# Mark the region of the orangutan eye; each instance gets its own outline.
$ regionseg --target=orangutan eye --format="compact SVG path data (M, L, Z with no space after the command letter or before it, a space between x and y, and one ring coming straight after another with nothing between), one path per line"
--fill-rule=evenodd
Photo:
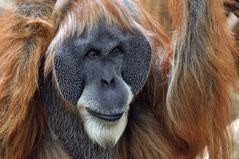
M121 53L121 52L120 48L116 47L118 48L115 48L111 51L110 56L113 57L119 56Z
M99 55L99 53L95 50L90 50L86 55L88 58L93 59L97 58Z

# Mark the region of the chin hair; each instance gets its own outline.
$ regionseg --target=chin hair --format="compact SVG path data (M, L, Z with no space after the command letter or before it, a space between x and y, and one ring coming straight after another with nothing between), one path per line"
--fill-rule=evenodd
M83 121L84 128L87 134L92 141L95 142L101 146L105 148L110 148L114 147L122 135L127 125L128 111L125 111L124 113L118 121L112 122L105 121L91 115L88 112L84 111L80 111L81 116Z

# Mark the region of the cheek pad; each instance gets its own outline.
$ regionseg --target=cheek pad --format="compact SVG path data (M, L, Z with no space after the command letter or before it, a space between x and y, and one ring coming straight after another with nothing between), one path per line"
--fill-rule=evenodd
M145 37L141 34L140 33L132 35L125 41L128 46L127 47L127 51L124 63L124 65L122 68L122 77L126 83L130 86L133 93L135 94L141 90L145 84L147 80L150 69L151 53L151 48L149 43Z
M54 61L54 65L55 75L58 87L59 88L61 93L65 99L74 105L76 105L78 100L80 97L84 88L84 79L83 66L80 65L82 61L76 59L69 51L62 49L55 52Z

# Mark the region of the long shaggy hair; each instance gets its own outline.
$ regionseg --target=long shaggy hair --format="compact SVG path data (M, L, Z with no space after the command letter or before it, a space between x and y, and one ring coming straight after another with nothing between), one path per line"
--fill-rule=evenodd
M151 43L152 53L151 68L149 78L143 90L137 95L132 104L127 127L117 146L116 158L121 159L133 158L138 159L149 159L194 158L202 155L206 146L211 159L227 159L229 155L229 144L227 129L230 107L230 99L228 91L233 88L237 77L233 53L233 41L224 23L225 19L220 2L213 0L200 2L200 6L192 18L188 12L192 13L191 7L196 1L185 0L178 4L171 0L171 11L177 6L176 10L181 16L176 23L178 28L172 50L169 45L169 39L158 22L147 13L140 4L133 1L129 5L127 1L95 0L80 0L70 1L57 1L55 6L47 1L40 3L31 1L22 3L14 10L6 11L0 15L0 121L0 158L4 159L31 158L39 159L70 158L61 144L48 128L46 121L39 90L41 86L40 81L52 74L52 60L54 51L65 39L74 34L80 34L97 23L97 19L103 16L109 25L114 24L126 30L136 27L144 33ZM66 109L70 106L65 103Z
M203 150L206 144L210 158L214 159L219 158L229 158L230 154L230 139L227 129L230 119L231 102L230 91L237 91L237 73L235 64L238 58L238 54L234 51L234 41L227 25L222 2L215 0L208 1L204 0L199 1L191 0L177 1L171 0L169 7L171 11L174 26L176 30L175 34L172 70L172 80L168 88L167 105L169 115L171 118L168 125L172 124L170 132L186 141L187 145L192 156Z

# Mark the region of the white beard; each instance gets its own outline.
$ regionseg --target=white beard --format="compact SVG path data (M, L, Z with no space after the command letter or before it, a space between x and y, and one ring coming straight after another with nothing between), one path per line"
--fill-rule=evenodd
M92 141L95 142L101 146L105 148L108 147L113 147L117 143L119 139L122 135L124 131L127 124L128 112L128 111L123 114L120 119L120 120L114 122L110 122L99 119L98 118L91 115L86 111L82 112L81 110L81 114L80 112L83 122L84 128L86 132Z

